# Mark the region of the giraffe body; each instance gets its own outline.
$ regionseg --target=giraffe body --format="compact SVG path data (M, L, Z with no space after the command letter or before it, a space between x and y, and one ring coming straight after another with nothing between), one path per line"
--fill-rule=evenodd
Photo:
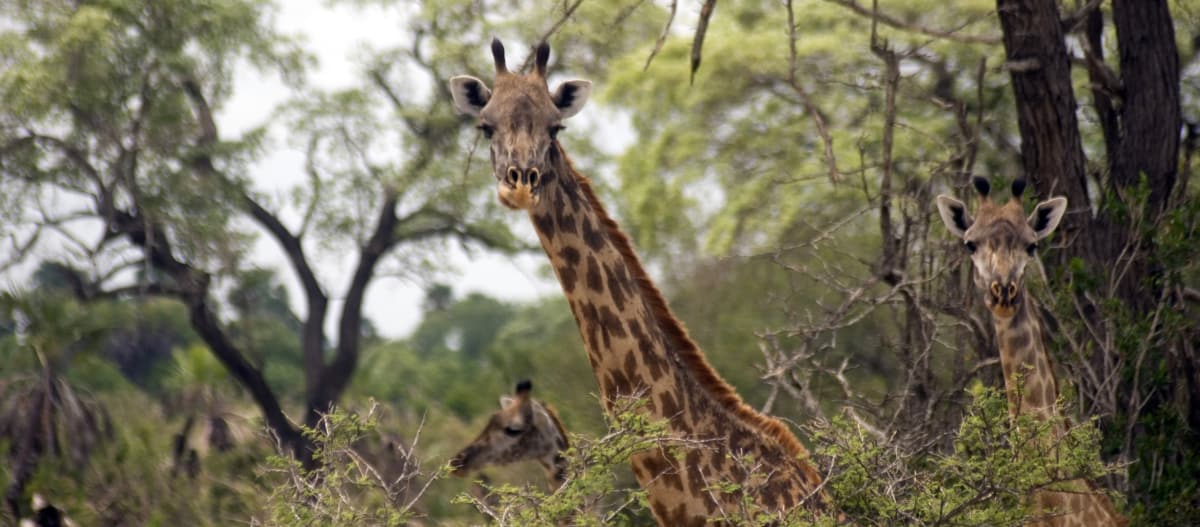
M1027 219L1019 198L1026 186L1023 180L1014 181L1012 189L1013 199L998 205L988 197L990 187L985 179L976 178L974 185L982 198L974 219L961 201L945 195L937 196L938 210L948 229L964 241L964 247L971 253L976 284L984 293L985 304L991 313L996 335L1010 413L1014 416L1024 414L1057 423L1052 432L1055 441L1066 433L1059 418L1058 387L1052 360L1045 347L1033 300L1028 297L1023 281L1026 264L1034 257L1038 242L1053 233L1066 209L1066 198L1056 197L1039 203ZM1030 498L1038 518L1028 524L1040 527L1101 527L1125 525L1128 521L1117 513L1108 497L1086 480L1073 480L1059 486L1057 490L1036 491Z
M611 413L623 398L640 397L646 401L645 412L666 421L672 435L686 443L676 454L656 449L635 454L631 464L639 484L646 489L652 511L661 526L710 525L721 518L744 516L744 496L760 511L780 517L799 507L824 508L826 499L819 491L821 478L809 462L807 451L782 423L747 407L733 389L712 369L643 268L631 244L597 198L587 177L575 170L555 137L563 120L580 111L590 89L588 81L566 81L552 93L546 88L545 69L550 49L543 43L537 50L537 71L524 75L507 72L500 42L492 41L497 70L494 93L473 77L456 77L450 82L457 109L480 119L480 128L491 138L491 155L501 204L527 211L576 319L605 409ZM718 483L737 483L732 493L714 489Z

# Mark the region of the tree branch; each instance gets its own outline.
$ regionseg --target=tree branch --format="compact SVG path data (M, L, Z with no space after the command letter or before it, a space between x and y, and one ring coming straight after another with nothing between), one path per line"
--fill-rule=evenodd
M396 190L388 188L381 205L376 226L367 243L362 247L357 265L345 298L338 330L338 339L333 360L323 371L315 388L309 391L306 416L306 424L315 425L322 412L326 412L330 403L336 400L347 384L356 367L359 355L362 325L362 307L367 287L381 258L395 243L393 233L398 220L395 212L398 196Z
M936 38L971 44L983 44L994 45L1002 42L1001 38L996 36L983 36L961 35L956 32L961 28L950 30L944 30L925 27L920 25L907 23L892 16L881 13L874 9L869 9L854 0L825 0L847 8L859 15L868 17L875 21L894 28L917 33Z
M831 183L836 183L840 180L840 176L833 148L833 141L826 124L824 115L812 100L809 94L797 78L798 58L796 43L797 39L792 0L787 0L789 40L789 49L790 53L788 83L798 95L805 110L811 117L816 127L824 145L823 155L829 170L829 176Z
M248 194L243 194L243 204L251 216L279 243L301 283L307 300L307 308L301 341L303 349L304 368L306 376L306 389L311 391L317 387L324 365L324 347L325 337L323 325L327 314L328 299L321 287L308 261L300 238L292 234L275 215L268 211Z

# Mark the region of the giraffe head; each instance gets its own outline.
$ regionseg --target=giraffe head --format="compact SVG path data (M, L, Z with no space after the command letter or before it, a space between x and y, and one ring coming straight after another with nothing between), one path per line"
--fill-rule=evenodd
M972 181L980 196L980 204L973 218L962 202L947 195L937 196L937 208L948 230L963 240L965 249L970 252L974 267L976 284L985 294L985 304L996 317L1006 319L1012 317L1022 301L1023 288L1022 279L1026 265L1034 255L1039 242L1054 231L1066 210L1067 200L1062 197L1051 198L1038 204L1031 215L1025 216L1020 197L1026 187L1023 179L1016 179L1012 185L1012 197L1004 204L994 203L989 196L990 186L985 178L977 177Z
M527 210L536 206L547 188L554 185L564 164L564 158L556 139L557 133L563 129L563 121L577 114L585 104L591 89L591 81L573 80L561 82L552 93L547 86L546 71L550 48L544 41L536 47L536 70L527 74L507 71L503 46L498 39L493 39L492 48L496 71L493 89L489 89L483 81L471 76L455 76L449 80L454 104L458 112L478 117L478 127L491 142L490 148L493 174L497 181L499 202L510 208Z
M514 396L505 395L500 398L500 410L491 416L486 426L477 438L455 455L450 462L455 475L461 476L489 465L503 465L529 459L537 460L547 472L548 476L557 483L561 483L565 477L565 458L561 455L568 447L568 441L563 427L557 416L551 408L530 397L531 382L527 380L517 383Z

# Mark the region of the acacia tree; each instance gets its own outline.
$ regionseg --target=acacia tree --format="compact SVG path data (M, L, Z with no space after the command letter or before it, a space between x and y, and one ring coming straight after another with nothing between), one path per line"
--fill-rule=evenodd
M235 138L223 135L214 114L231 96L235 64L246 62L301 86L308 59L294 40L274 29L272 4L257 0L224 0L216 2L127 0L112 2L9 2L0 11L10 21L0 40L0 177L6 190L2 209L8 267L35 253L48 251L76 271L71 279L77 298L87 301L153 294L175 299L186 305L192 326L218 360L252 397L268 426L287 450L308 461L312 447L283 411L279 396L221 321L221 286L246 266L249 241L261 233L278 243L303 288L305 308L300 337L305 374L303 422L312 426L344 391L358 362L363 322L362 305L370 282L389 265L408 269L427 254L420 249L448 241L504 250L517 248L502 223L487 221L491 201L462 189L459 166L438 156L460 133L449 107L396 88L377 72L374 84L334 94L306 93L287 111L296 139L307 146L307 183L296 189L300 222L287 222L290 204L255 189L253 161L266 149L266 127ZM393 56L392 67L406 69L405 83L441 78L432 58L444 34L418 16L410 29L418 44ZM322 283L312 253L333 247L358 259L338 294L344 299L335 340L326 337L330 287ZM389 128L375 108L391 106L401 125ZM379 156L384 148L400 155Z

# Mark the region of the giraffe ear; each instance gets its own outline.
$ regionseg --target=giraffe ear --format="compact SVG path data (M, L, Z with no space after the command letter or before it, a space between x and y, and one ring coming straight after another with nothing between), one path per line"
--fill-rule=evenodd
M460 113L478 117L480 113L490 100L491 91L484 82L474 77L464 75L452 77L449 82L454 105Z
M1035 234L1035 239L1040 240L1050 235L1057 227L1066 211L1067 201L1066 197L1055 197L1042 202L1036 206L1034 212L1029 216L1028 222Z
M967 211L965 205L960 201L952 197L943 194L936 197L936 203L938 211L946 227L951 233L960 238L965 237L965 233L973 223L973 219Z
M561 119L566 119L575 115L583 108L590 94L592 85L591 81L583 80L569 80L558 85L552 95L552 99L555 105L559 109Z
M508 395L503 395L499 397L499 402L501 409L506 409L516 403L516 398L512 396Z

